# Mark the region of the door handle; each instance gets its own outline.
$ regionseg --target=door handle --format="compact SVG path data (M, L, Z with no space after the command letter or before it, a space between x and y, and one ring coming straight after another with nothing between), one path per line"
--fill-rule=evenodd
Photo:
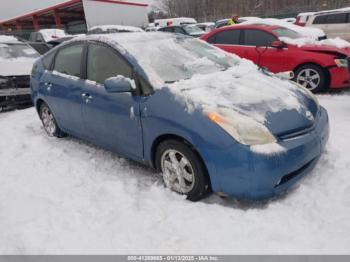
M85 99L85 102L88 103L89 103L92 98L93 98L90 94L86 93L83 93L82 96L83 99Z
M47 90L47 91L51 91L52 83L46 82L44 83L46 84L44 84Z

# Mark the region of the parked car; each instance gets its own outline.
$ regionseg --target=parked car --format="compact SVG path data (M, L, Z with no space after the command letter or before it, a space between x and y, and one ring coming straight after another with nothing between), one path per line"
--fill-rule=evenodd
M116 33L135 32L144 32L144 30L138 27L131 26L117 25L102 25L98 26L95 26L89 29L88 31L88 35L95 34L105 34Z
M219 28L226 26L230 26L229 25L228 23L230 19L222 19L217 21L216 20L214 28L216 29ZM238 20L238 24L245 23L245 22L254 21L261 18L257 17L240 17Z
M309 28L298 26L296 25L279 19L271 18L259 18L255 19L251 19L248 21L241 23L243 25L268 25L275 26L284 27L296 32L304 37L311 38L317 40L322 40L327 39L327 36L323 30L317 28L313 28L307 27Z
M197 26L195 25L183 25L179 26L172 26L164 27L157 30L161 32L176 33L186 35L194 37L200 37L205 34L205 31L204 31Z
M217 20L215 23L215 29L220 28L226 26L228 26L228 23L230 19L220 19L222 20Z
M34 32L31 33L29 39L30 42L35 42L46 43L60 38L64 38L70 35L66 34L64 30L60 29L41 29L40 31Z
M288 71L292 71L296 74L294 80L315 93L330 88L335 89L349 87L349 78L348 63L346 59L350 56L350 49L321 45L310 45L300 46L286 43L280 40L280 38L301 39L301 35L287 28L277 26L259 25L236 25L215 30L202 37L202 39L226 51L250 60L262 67L264 67L274 73Z
M294 24L296 23L296 18L283 18L285 19L280 19L283 21Z
M315 12L308 12L306 13L302 13L298 14L296 20L295 24L299 26L305 26L309 19L309 18L315 14Z
M311 27L318 28L324 30L327 35L332 38L339 37L345 40L350 41L350 8L348 9L338 10L333 12L317 13L308 20L306 24L307 27Z
M197 24L197 22L194 18L184 17L179 17L177 18L158 19L157 18L154 22L154 26L157 27L178 26L192 24Z
M22 106L26 106L31 104L30 87L29 89L30 77L30 72L34 62L40 55L32 48L28 45L17 40L16 38L8 36L0 36L0 111L9 107Z
M174 191L186 195L189 200L201 200L210 190L235 197L261 199L282 193L308 173L315 166L327 141L329 132L327 112L310 92L304 88L262 72L252 63L234 56L194 38L177 34L154 33L114 34L84 37L65 43L48 53L36 62L33 68L31 82L33 100L48 135L59 137L70 134L112 150L120 155L151 166L163 174L164 183Z
M195 25L205 32L209 32L213 30L215 26L215 23L211 22L207 22L203 23L199 23Z

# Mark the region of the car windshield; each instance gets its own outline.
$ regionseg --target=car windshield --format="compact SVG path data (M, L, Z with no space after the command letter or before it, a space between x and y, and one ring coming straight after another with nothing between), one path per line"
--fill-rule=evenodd
M199 40L188 37L183 37L177 36L158 39L154 37L153 38L143 39L143 41L126 41L123 46L137 59L139 63L148 75L151 81L156 78L157 83L169 83L191 78L197 74L206 74L225 70L239 63L239 58L226 53L217 48L203 42Z
M24 44L14 44L0 43L0 59L9 59L28 58L38 58L40 55L32 48L31 47Z
M278 37L285 37L293 39L303 38L303 36L297 32L294 31L287 28L279 28L272 30Z
M189 34L195 34L199 33L197 34L203 33L204 35L204 31L196 25L186 25L188 26L184 26L184 30Z

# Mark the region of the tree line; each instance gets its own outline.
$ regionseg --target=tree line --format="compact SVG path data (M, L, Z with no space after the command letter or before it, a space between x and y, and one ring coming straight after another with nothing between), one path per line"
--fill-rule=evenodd
M199 22L210 21L214 21L219 19L231 17L232 14L238 14L241 16L263 16L267 17L278 16L293 16L299 12L317 11L340 8L350 6L350 0L158 0L159 2L160 9L152 14L155 18L176 17L195 17Z

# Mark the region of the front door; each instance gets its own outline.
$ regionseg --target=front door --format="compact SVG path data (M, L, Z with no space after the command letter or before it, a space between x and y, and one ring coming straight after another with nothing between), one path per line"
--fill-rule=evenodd
M120 75L132 79L132 68L124 59L121 55L111 48L105 45L104 44L90 44L88 49L86 75L87 79L82 92L82 112L86 135L92 140L97 143L107 147L121 154L140 161L143 157L142 131L138 98L131 93L108 93L105 89L103 83L108 78Z

